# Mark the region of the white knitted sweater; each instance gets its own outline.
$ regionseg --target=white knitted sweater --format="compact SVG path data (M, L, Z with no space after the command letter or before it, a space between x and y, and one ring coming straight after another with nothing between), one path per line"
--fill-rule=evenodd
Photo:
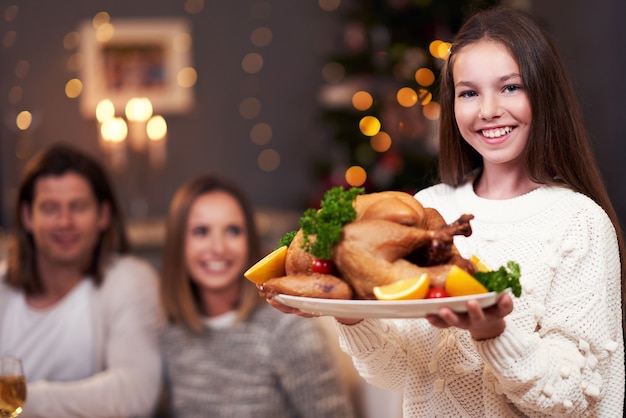
M588 197L564 188L544 186L523 196L507 200L490 200L477 197L470 183L455 189L445 185L437 185L419 192L416 197L423 205L437 208L449 223L464 213L474 214L471 237L456 237L455 243L463 256L476 255L490 267L499 267L511 259L521 265L523 294L520 299L514 298L514 311L508 316L506 329L499 337L484 341L474 341L466 331L453 328L443 330L432 327L425 319L393 320L365 320L354 326L338 325L342 349L351 355L361 375L372 384L404 392L403 417L535 417L556 416L613 418L622 416L624 397L624 352L621 322L620 269L619 252L614 228L605 212Z

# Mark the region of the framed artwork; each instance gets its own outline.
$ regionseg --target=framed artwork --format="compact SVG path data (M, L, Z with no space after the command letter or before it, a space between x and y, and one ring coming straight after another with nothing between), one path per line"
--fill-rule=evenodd
M152 103L154 111L163 114L186 113L193 105L193 90L178 78L180 73L192 65L191 52L191 34L189 21L182 18L157 19L142 18L140 19L118 19L99 29L94 28L91 21L82 24L79 31L81 36L80 50L85 60L80 75L83 86L81 97L81 113L88 118L95 118L95 108L102 99L109 99L113 102L117 114L123 113L125 105L132 97L147 97Z

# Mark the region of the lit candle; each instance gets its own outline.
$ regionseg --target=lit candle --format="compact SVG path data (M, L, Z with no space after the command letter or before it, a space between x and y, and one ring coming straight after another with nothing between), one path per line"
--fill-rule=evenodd
M167 157L166 142L167 144L167 124L163 116L155 115L147 123L146 129L149 140L149 158L151 167L155 169L161 168L165 165Z
M112 117L103 122L100 129L102 138L108 144L110 164L114 170L121 170L125 167L127 163L125 139L126 139L128 132L128 128L123 118L119 117Z
M109 150L110 146L110 141L106 140L105 139L102 134L102 125L105 121L114 117L115 113L114 105L110 99L103 99L97 104L96 109L96 116L98 132L98 140L100 145L106 154Z
M136 151L140 152L145 150L146 146L146 122L152 115L153 109L151 101L145 97L139 98L135 97L128 101L125 108L125 113L128 121L129 129L129 138L131 147Z

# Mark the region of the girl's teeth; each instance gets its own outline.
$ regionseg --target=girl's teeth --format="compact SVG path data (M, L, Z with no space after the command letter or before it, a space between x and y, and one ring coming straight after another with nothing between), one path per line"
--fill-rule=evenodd
M484 136L491 138L496 138L502 136L511 132L512 128L507 126L507 127L489 130L483 130L482 132Z

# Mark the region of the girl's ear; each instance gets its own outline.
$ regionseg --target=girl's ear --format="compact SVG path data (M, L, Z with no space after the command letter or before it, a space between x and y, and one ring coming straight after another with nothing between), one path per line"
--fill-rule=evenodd
M22 226L27 232L31 232L32 230L32 216L31 207L27 202L23 202L21 205L21 210Z
M99 213L99 217L98 224L101 231L103 231L109 227L111 218L111 213L110 204L107 202L103 202L100 206Z

